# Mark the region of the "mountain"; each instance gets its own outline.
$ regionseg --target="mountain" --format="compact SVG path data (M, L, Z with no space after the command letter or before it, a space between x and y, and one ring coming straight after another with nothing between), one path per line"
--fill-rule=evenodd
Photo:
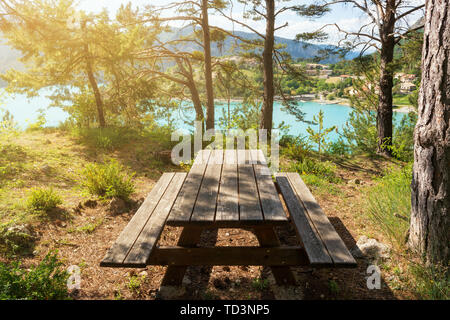
M287 46L284 50L288 52L294 60L301 58L304 59L308 59L316 57L319 51L330 46L322 45L308 44L280 37L275 38L277 44L281 44ZM12 68L21 68L21 64L19 61L20 53L2 42L0 37L0 74ZM241 43L230 36L220 46L216 43L212 43L212 55L219 57L226 55L234 55L238 53L240 49L235 46ZM177 39L183 36L187 36L192 33L192 28L173 28L172 32L163 33L160 37L162 41ZM259 39L257 34L239 31L235 31L234 34L243 39L250 40L255 40ZM187 42L182 45L178 45L178 49L189 52L189 51L200 50L200 46ZM324 63L335 63L341 60L340 56L332 56L321 62ZM350 59L354 58L357 54L350 53L346 58ZM0 87L4 87L6 83L0 79Z
M299 59L311 59L319 55L319 51L331 47L328 45L322 45L310 44L280 37L275 37L276 44L280 44L287 47L283 50L289 53L294 60ZM240 45L243 42L230 36L220 45L216 43L213 43L211 48L213 56L235 55L240 51L236 48L236 44ZM192 33L192 27L187 27L185 28L173 28L172 32L166 32L161 35L161 40L164 41L178 39L181 37L185 37ZM240 38L247 40L256 40L261 39L254 33L244 32L240 31L236 31L232 33ZM198 45L187 42L177 46L178 49L187 52L201 49ZM335 63L342 60L338 55L334 55L325 60L321 61L323 63ZM349 53L346 57L346 59L353 59L359 54L355 53Z

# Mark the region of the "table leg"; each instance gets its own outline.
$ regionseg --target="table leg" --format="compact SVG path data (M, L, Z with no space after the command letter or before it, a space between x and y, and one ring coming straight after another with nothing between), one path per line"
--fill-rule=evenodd
M268 247L280 247L280 242L273 227L254 227L255 234L259 241L261 246ZM276 281L278 285L295 285L296 283L295 278L292 272L289 267L284 267L272 266L271 269Z
M162 286L181 286L185 274L188 266L169 266L166 271L164 278L162 282ZM185 227L181 233L180 238L178 242L178 246L185 247L194 247L200 242L200 238L203 230L203 228L197 227Z

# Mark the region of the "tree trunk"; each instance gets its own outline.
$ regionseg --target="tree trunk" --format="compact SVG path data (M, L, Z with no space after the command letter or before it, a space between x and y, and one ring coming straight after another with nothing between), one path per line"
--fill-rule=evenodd
M274 92L274 82L273 59L274 46L275 40L274 41L275 23L275 5L274 0L266 0L266 28L265 43L263 55L264 89L263 103L261 115L261 120L260 127L267 130L270 138L273 124L273 114Z
M412 186L412 207L409 245L430 263L442 263L448 266L449 258L450 228L448 216L450 209L450 12L449 14L450 0L427 0L426 5L426 16L422 62L422 81L419 98L419 117L415 132L415 159Z
M107 127L106 126L106 124L104 116L104 107L102 98L93 71L92 64L89 57L88 57L86 62L87 68L87 73L89 80L90 85L95 97L97 109L98 117L98 121L101 128Z
M378 142L377 153L386 156L391 156L392 153L389 147L392 146L393 124L392 122L393 118L393 70L391 65L393 61L394 57L395 40L394 36L395 20L395 1L389 0L387 3L387 7L391 6L391 10L386 10L385 17L381 29L380 36L381 40L380 69L379 96L379 101L377 113L377 124Z
M208 0L202 0L202 26L204 38L204 42L205 70L206 91L207 95L207 114L206 129L215 129L215 114L214 95L213 86L212 67L211 44L211 40L209 24L208 9Z

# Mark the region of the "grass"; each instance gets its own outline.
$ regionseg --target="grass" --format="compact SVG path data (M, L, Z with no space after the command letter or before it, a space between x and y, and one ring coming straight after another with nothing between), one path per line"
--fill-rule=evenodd
M412 163L405 167L398 169L392 169L386 172L385 176L377 180L377 184L366 191L366 212L375 225L381 232L387 236L393 246L399 250L404 248L408 230L410 223L411 199L411 192L410 187L412 176Z
M409 100L409 95L394 95L393 99L393 103L394 105L403 106L410 106L411 104Z
M27 206L32 210L47 212L55 208L63 203L61 197L51 188L43 188L41 189L33 189L29 197L27 202Z

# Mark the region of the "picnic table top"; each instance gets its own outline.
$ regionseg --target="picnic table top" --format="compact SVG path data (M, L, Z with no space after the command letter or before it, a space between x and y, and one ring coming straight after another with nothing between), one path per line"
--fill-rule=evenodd
M198 154L191 169L184 182L167 220L168 225L175 226L202 225L227 226L231 227L235 226L267 224L274 225L286 223L288 219L284 209L262 150L202 150Z

